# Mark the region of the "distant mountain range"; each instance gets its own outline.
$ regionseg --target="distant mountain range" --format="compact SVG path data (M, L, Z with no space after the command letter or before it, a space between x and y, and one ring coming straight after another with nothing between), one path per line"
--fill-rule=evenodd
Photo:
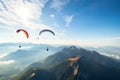
M113 46L115 47L111 46L105 46L101 47L85 47L85 49L92 50L94 50L100 53L101 54L109 56L116 59L120 59L120 46L115 46L117 47Z
M91 51L80 48L76 48L75 46L70 46L72 47L62 49L62 50L57 52L54 54L50 56L48 56L44 62L37 62L32 64L28 67L21 73L19 74L11 80L15 79L20 80L120 80L120 63L109 57L101 55L97 52L95 51Z
M23 44L26 46L22 46L22 48L18 48L18 45L16 44L12 44L14 43L9 44L5 43L5 45L3 44L1 44L1 48L6 48L7 51L7 46L12 49L17 48L14 52L11 52L7 55L1 58L0 59L0 79L4 77L9 76L15 75L20 72L26 67L31 64L45 59L46 57L55 53L59 51L65 47L62 46L60 47L48 45L42 44L36 45L38 44L30 44L32 45L28 44ZM1 64L5 62L6 62L6 63L10 61L10 60L15 61L11 64ZM24 48L25 47L29 47L27 46L32 46L29 48ZM49 51L48 51L45 49L49 49ZM14 47L11 45L15 45ZM5 46L2 46L3 45ZM9 50L8 51L9 53Z

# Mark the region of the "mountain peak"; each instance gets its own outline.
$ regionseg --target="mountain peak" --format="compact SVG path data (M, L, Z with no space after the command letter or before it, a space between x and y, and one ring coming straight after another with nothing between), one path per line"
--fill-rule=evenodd
M73 50L78 49L74 46L71 46L70 49Z

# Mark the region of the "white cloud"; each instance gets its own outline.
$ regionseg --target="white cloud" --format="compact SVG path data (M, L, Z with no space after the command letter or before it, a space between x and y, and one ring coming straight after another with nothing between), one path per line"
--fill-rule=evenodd
M52 2L50 6L50 8L53 8L57 10L57 11L61 11L63 7L64 6L69 3L70 0L52 0Z
M96 47L101 46L120 46L120 37L108 37L110 38L104 37L106 38L96 38L98 39L94 38L91 38L91 40L86 40L87 44L87 46L92 46Z
M84 46L90 46L94 47L103 46L120 46L120 38L118 37L112 37L108 39L109 38L104 39L91 41L85 40L72 40L66 39L64 36L64 38L57 41L52 42L50 43L57 44L69 45L73 45Z
M50 17L53 18L56 16L53 14L51 14Z
M114 54L102 53L102 52L100 53L106 56L112 57L113 58L120 59L120 56L115 54Z
M73 15L69 16L67 16L69 15L65 16L65 20L66 24L65 26L69 26L69 25L71 22L73 18Z
M30 0L23 0L25 1L21 0L2 0L4 1L0 1L0 23L1 23L10 27L13 26L11 27L18 26L22 26L26 28L35 29L40 28L45 26L41 26L40 17L42 14L42 10L44 6L47 1L48 0L34 0L28 1ZM30 24L34 25L35 26L30 26Z
M15 63L15 61L13 60L10 60L6 61L0 61L1 66L3 64L4 64L8 65L9 64Z
M113 37L109 38L106 38L102 40L110 40L108 41L116 40L120 40L120 37Z
M0 58L2 58L8 55L6 54L0 54Z
M43 43L50 44L54 45L52 44L63 45L72 45L85 46L99 47L102 46L120 46L120 39L116 41L117 40L111 40L113 41L109 40L111 41L107 40L108 41L101 40L97 41L99 40L92 41L84 40L73 40L67 39L65 34L64 34L66 31L66 29L64 33L64 31L61 33L62 32L58 33L60 32L56 32L56 36L57 35L54 39L54 35L51 40L44 40L32 41L32 42L37 44L38 43Z

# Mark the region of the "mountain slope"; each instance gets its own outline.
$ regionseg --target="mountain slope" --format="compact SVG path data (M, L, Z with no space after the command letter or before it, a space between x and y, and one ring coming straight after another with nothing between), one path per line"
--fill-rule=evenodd
M88 51L84 49L80 48L75 48L77 47L71 46L73 47L65 48L62 50L58 52L53 55L49 56L45 61L45 62L41 64L42 63L36 63L37 67L41 67L42 64L42 68L44 68L44 70L48 70L51 74L55 75L56 80L120 80L120 63L115 61L115 60L106 56L101 55L95 51ZM26 71L27 73L25 74L29 74L29 70L27 71ZM45 75L42 77L46 77L48 75ZM25 77L30 77L28 76L27 76ZM31 64L30 66L32 66Z
M58 52L54 55L49 56L46 60L45 62L47 63L44 63L48 65L49 64L55 64L66 60L70 58L71 57L78 56L76 55L81 55L81 57L84 57L88 60L93 61L97 63L99 63L103 65L107 65L107 66L120 68L120 64L113 59L106 56L100 55L98 52L94 51L88 51L84 49L80 48L75 48L77 47L71 46L73 47L65 48L59 52Z
M20 76L15 79L19 80L56 80L55 75L46 70L38 68L32 68L30 69L24 73Z

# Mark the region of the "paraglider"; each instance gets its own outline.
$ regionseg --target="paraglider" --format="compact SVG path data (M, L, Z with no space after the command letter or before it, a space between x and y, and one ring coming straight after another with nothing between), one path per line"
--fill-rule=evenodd
M22 31L25 35L28 40L29 36L29 35L27 31L23 29L19 29L15 31L18 33ZM21 45L19 45L19 48L21 48Z
M29 35L27 31L23 29L18 29L16 32L18 33L22 31L22 33L23 31L25 35L28 40L29 36Z
M52 30L48 29L44 29L40 31L39 35L40 35L45 32L48 32L55 36L55 34ZM50 51L49 50L47 47L46 51Z
M49 51L48 47L46 50Z
M20 48L21 48L20 44L19 47Z
M48 29L44 29L40 31L39 35L40 35L45 32L49 32L53 34L55 37L55 33L51 30Z

